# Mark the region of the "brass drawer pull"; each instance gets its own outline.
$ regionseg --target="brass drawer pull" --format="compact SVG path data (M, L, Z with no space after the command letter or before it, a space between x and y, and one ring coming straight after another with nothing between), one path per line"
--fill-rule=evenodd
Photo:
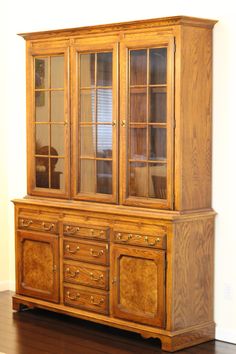
M96 277L94 274L95 273L90 272L90 276L91 280L98 282L100 282L103 278L103 274L100 274L100 275Z
M67 291L66 295L69 300L75 301L79 299L80 298L80 294L78 293L77 293L73 296L71 296L69 291Z
M105 233L102 229L100 232L100 236L102 237L106 234Z
M73 235L78 232L79 232L80 228L79 227L75 227L68 225L67 225L65 229L65 232L69 234Z
M70 271L72 270L68 267L69 268L66 268L67 277L68 276L72 278L74 278L80 274L80 270L77 269L77 270L73 272L74 271Z
M80 249L80 248L78 245L75 250L70 250L70 245L66 245L65 249L67 250L65 251L71 254L74 254L78 252Z
M158 237L153 241L155 242L149 242L149 240L148 236L145 236L144 240L146 241L149 246L154 246L161 241L160 237Z
M90 251L90 255L94 257L101 257L104 253L104 251L102 250L97 251L99 250L95 250L91 248Z
M42 225L44 231L52 231L54 229L55 225L56 224L52 223L51 224L43 222ZM47 226L48 225L50 226Z
M126 122L127 121L123 120L121 122L121 127L125 127L126 126Z
M33 221L31 220L27 220L21 219L21 223L22 227L27 228L32 224L33 224Z
M104 302L104 298L102 298L98 301L96 302L93 296L91 296L90 299L91 304L95 306L102 306L102 305Z
M123 235L121 233L117 233L117 235L116 235L118 240L122 241L123 242L127 242L132 239L133 235L132 234L128 234L127 238L123 238Z

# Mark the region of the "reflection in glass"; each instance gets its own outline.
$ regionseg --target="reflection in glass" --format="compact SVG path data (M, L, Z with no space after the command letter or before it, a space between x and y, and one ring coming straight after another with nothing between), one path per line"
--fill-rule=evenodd
M97 89L97 122L106 123L111 123L112 121L112 89Z
M64 91L51 91L51 121L56 122L63 122L64 120Z
M81 158L80 163L80 192L83 193L95 193L96 178L95 173L95 160L82 160Z
M58 189L64 189L65 187L64 166L64 159L62 158L54 159L56 158L51 158L51 188Z
M146 88L131 88L130 93L130 121L133 122L145 122L146 120L146 114L147 116L146 107L147 103Z
M47 124L38 124L35 126L36 132L36 142L35 146L36 154L44 155L48 154L49 138L49 125ZM46 146L48 150L44 149L41 148Z
M130 53L130 84L133 85L142 85L147 83L147 50L131 50Z
M35 88L38 89L44 89L49 87L48 72L48 58L35 58Z
M57 125L53 124L52 126L51 124L51 148L56 150L58 156L59 155L64 155L64 125Z
M158 128L154 126L150 127L150 159L153 160L157 160L166 159L166 129L164 128Z
M43 188L49 188L49 158L43 157L36 157L35 161L36 183L36 187Z
M97 56L97 86L112 86L112 53L110 52L108 53L98 53Z
M149 197L154 198L162 199L166 199L167 197L166 193L167 183L167 177L166 179L167 173L166 168L166 164L149 164Z
M131 162L130 165L129 187L129 195L134 196L140 197L144 197L147 196L147 185L146 180L147 182L147 164L145 163Z
M49 121L49 93L44 91L36 91L35 94L35 121L40 122L45 122Z
M153 84L166 84L167 64L167 48L158 48L156 49L150 49L150 83Z
M51 59L51 88L63 88L64 86L64 56L52 56Z
M97 125L97 157L104 158L111 158L112 156L112 126L110 125Z
M80 118L81 122L95 122L95 90L83 90L85 91L81 91L81 93L80 98L81 96L80 103Z
M112 161L97 160L97 193L112 194Z
M95 54L93 53L89 54L81 54L80 57L80 87L89 87L94 86L95 82Z
M150 120L151 122L160 123L166 123L167 115L167 111L166 92L166 88L151 88L150 93Z
M82 126L80 127L81 147L81 156L84 157L94 157L95 155L95 141L96 135L95 137L96 130L96 126L92 125L93 126Z
M147 132L146 128L131 128L130 131L130 158L133 159L139 160L143 160L147 158L146 147L146 132Z

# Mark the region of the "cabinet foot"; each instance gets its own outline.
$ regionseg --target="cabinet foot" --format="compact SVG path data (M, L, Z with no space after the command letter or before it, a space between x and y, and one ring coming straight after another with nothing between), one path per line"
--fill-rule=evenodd
M23 302L18 299L14 297L12 299L12 309L18 312L21 312L29 309L33 309L34 307L34 306L26 304L27 303L21 303Z

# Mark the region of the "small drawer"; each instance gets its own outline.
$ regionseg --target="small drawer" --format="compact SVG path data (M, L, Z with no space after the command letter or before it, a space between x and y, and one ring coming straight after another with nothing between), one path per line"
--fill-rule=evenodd
M78 241L64 240L63 244L64 254L64 258L80 261L85 262L105 265L108 264L108 245L106 244L87 242Z
M20 229L31 230L35 231L52 233L53 234L57 234L58 232L58 222L50 221L36 219L26 218L22 218L22 217L18 219L18 226Z
M65 286L67 287L64 287L64 301L65 305L66 305L86 310L100 313L104 314L108 314L109 310L108 303L108 293L101 291L89 288L83 287L74 288Z
M166 249L166 234L162 232L157 232L155 235L153 234L144 233L144 234L137 232L130 232L118 230L114 232L114 242L118 243L135 245L140 246L150 247L153 248Z
M109 270L100 266L90 265L76 262L76 263L71 262L65 262L63 266L64 282L67 282L87 286L108 290L109 284Z
M88 239L92 239L107 240L109 235L109 229L108 227L96 226L90 225L92 226L87 226L78 224L64 223L63 226L63 232L64 236L70 236L83 238Z

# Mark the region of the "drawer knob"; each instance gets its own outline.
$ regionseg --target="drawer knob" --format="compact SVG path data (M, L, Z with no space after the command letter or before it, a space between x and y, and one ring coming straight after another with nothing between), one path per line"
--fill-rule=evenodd
M27 220L21 219L21 223L22 227L27 228L34 222L31 220Z
M101 237L104 236L105 232L102 230L101 229L100 234Z
M97 258L102 256L104 253L104 251L102 250L95 250L91 248L90 251L90 255Z
M94 273L92 272L90 272L90 276L91 280L98 282L100 282L103 278L103 274L97 275L99 276L94 275Z
M76 271L72 271L69 267L67 269L66 267L66 272L67 276L72 277L70 278L74 278L80 274L80 270L77 269Z
M116 235L118 240L122 241L123 242L127 242L132 239L133 235L132 234L128 234L126 238L125 239L121 233L117 233L117 235Z
M50 223L52 224L48 223L42 222L42 226L44 231L52 231L54 229L55 225L54 223Z
M77 293L72 296L70 293L70 291L67 291L66 295L69 300L75 301L79 299L80 298L80 294L78 293Z
M148 236L145 236L144 240L147 242L148 246L154 246L162 240L160 239L162 238L158 237L153 241L149 241L149 240Z
M70 247L70 246L68 243L65 248L67 250L65 251L71 254L76 254L80 249L80 248L78 245L75 250L71 250Z
M91 304L95 306L102 306L102 305L104 302L104 298L99 299L101 300L95 301L95 300L93 296L91 296L90 299Z

